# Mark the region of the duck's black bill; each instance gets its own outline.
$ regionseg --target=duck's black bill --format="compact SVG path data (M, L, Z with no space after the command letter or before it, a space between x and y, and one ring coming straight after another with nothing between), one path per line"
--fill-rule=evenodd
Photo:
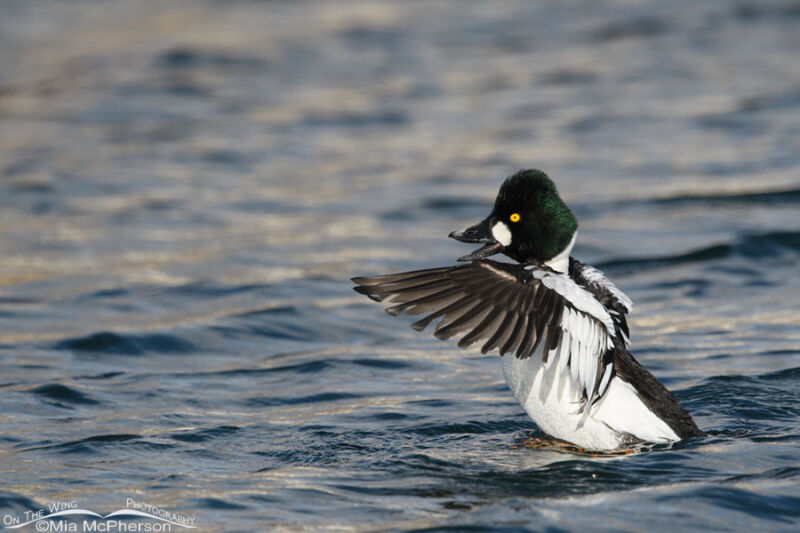
M468 255L459 258L458 261L471 261L488 257L494 255L503 251L503 245L495 240L491 233L491 216L485 219L481 222L462 231L455 231L450 233L449 237L461 242L470 243L486 243L484 246Z

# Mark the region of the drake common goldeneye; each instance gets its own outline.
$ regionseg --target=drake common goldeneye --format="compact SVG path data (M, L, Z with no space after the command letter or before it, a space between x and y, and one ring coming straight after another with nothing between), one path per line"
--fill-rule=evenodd
M520 404L543 432L588 450L614 450L644 443L665 443L704 435L687 412L679 406L673 395L629 354L629 332L626 317L632 308L632 301L598 270L569 256L577 235L577 219L560 197L551 179L540 170L522 170L504 180L491 213L480 223L448 236L464 243L484 243L481 248L459 259L460 265L379 276L354 278L355 290L377 301L390 302L389 314L427 314L411 326L419 332L439 318L434 335L441 340L461 335L458 346L464 348L481 341L483 354L496 349L502 357L505 379ZM514 260L515 264L494 261L486 258L501 253Z

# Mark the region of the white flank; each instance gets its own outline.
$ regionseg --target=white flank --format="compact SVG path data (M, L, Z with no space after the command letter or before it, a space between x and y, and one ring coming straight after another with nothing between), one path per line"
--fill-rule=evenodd
M616 376L608 381L606 394L593 406L585 405L581 414L581 387L568 372L561 372L564 357L569 357L569 350L558 350L559 365L544 365L541 359L542 345L530 358L520 359L509 353L502 357L504 375L508 385L517 400L542 431L556 438L568 441L587 449L600 450L619 449L624 443L625 433L647 442L662 443L681 440L676 433L641 402L632 386ZM604 383L611 372L606 372Z
M585 448L599 450L611 450L621 447L622 439L620 434L594 418L596 414L596 405L592 408L591 412L581 425L583 414L579 413L581 396L579 388L568 372L560 373L557 365L551 365L547 368L541 363L541 345L535 354L525 359L516 358L513 354L507 354L502 357L504 375L509 387L519 403L542 431L556 438L568 441ZM569 355L568 350L560 350L559 359Z
M512 241L512 236L510 231L507 225L501 221L497 221L491 229L491 233L495 240L504 246L509 246Z
M626 432L646 442L661 443L680 440L677 434L662 420L649 409L639 398L634 387L627 382L615 376L609 383L608 391L596 405L592 417L620 432Z

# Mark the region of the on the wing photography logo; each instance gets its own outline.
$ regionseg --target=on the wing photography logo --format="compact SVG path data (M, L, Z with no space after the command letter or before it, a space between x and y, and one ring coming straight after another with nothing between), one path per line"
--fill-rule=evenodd
M81 507L77 501L51 501L48 505L48 509L29 510L17 515L9 513L2 516L2 524L5 529L27 531L32 529L39 532L135 532L139 533L156 532L168 532L196 528L195 517L172 512L152 504L137 501L132 498L126 498L125 507L107 514L103 514Z

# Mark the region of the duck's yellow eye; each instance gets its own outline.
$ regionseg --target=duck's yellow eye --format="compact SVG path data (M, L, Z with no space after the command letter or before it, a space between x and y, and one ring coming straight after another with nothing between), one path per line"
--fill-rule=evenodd
M512 213L509 218L511 222L515 222L513 223L519 222L520 218L521 218L519 214L517 213Z

